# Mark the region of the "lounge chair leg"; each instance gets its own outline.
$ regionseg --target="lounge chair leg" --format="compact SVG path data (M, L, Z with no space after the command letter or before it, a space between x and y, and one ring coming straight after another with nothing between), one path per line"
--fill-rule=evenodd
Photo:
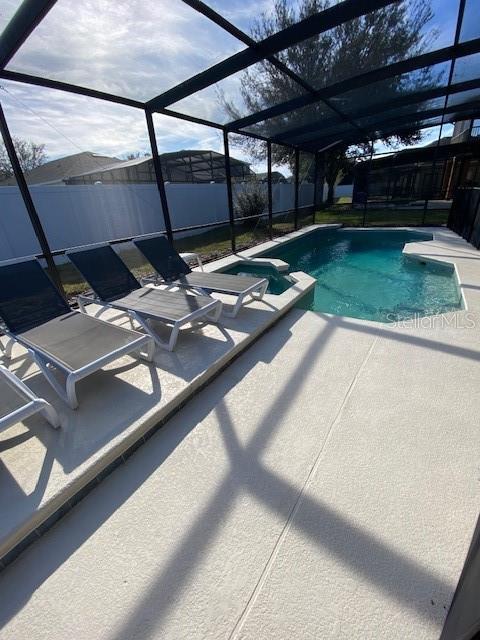
M174 326L168 342L163 341L156 332L150 325L149 319L144 318L135 312L131 311L131 317L137 321L138 323L151 338L153 339L154 343L164 349L171 351L174 349L178 336L180 325L176 324Z
M251 295L252 299L257 300L262 300L268 288L268 281L263 284L261 288L257 291L252 292Z
M88 313L86 312L85 303L85 299L82 295L78 295L80 296L77 296L77 303L81 312L84 313Z
M58 414L51 404L47 402L40 398L39 401L43 406L41 412L44 417L50 424L53 428L58 429L61 425L61 423Z
M239 295L235 304L231 312L224 311L224 316L234 318L238 313L243 305L246 297L249 296L255 300L262 300L267 290L269 282L266 280L257 290L243 293Z
M220 300L216 301L218 302L215 306L212 311L205 316L209 320L213 322L217 322L222 314L222 310L223 306Z
M243 293L238 296L234 306L233 307L232 311L225 311L225 306L224 309L223 314L227 317L235 318L240 310L243 304L245 298L245 294Z
M109 307L103 306L94 314L95 319L96 318L100 318L100 317L108 308Z
M68 404L74 408L78 407L78 403L74 406L71 405L67 390L58 382L53 371L55 368L51 363L43 359L40 355L29 349L28 351L32 359L37 365L44 375L47 380L59 396ZM68 377L67 382L68 384Z
M156 345L154 339L149 340L146 350L144 351L146 352L139 351L139 355L140 357L148 362L152 362L154 357L155 349Z
M180 329L180 326L177 322L173 327L172 332L171 332L168 344L169 345L165 347L170 351L173 351L176 345Z
M78 409L78 402L76 392L76 385L77 379L74 374L67 375L66 386L66 393L67 401L69 405L72 409Z
M15 341L13 338L9 338L5 344L2 343L2 347L4 351L4 355L6 359L10 360L12 356L12 351Z

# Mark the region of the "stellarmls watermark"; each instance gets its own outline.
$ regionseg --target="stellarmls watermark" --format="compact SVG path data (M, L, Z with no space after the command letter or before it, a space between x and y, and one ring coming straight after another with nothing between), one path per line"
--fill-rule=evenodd
M418 329L416 328L427 329L438 328L443 329L447 328L464 329L475 329L478 325L479 316L471 312L466 312L462 313L455 313L431 316L423 316L419 314L407 319L402 320L398 320L394 313L387 314L387 320L392 326L405 329Z

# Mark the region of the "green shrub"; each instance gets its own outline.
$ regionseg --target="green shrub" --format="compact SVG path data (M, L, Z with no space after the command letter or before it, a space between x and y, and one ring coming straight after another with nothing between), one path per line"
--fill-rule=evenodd
M234 208L235 216L240 218L260 215L266 211L267 205L266 185L253 181L239 185L235 185L234 200Z

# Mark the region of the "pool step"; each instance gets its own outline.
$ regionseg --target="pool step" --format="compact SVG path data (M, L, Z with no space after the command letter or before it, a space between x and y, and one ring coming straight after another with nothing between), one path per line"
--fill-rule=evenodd
M234 263L235 265L244 264L248 264L250 265L255 264L267 266L271 266L279 272L287 272L289 269L289 264L284 261L280 259L272 258L264 257L266 258L258 257L257 258L243 259L239 260Z

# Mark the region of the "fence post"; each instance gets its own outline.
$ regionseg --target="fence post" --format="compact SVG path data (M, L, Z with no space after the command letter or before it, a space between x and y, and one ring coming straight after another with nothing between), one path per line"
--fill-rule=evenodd
M27 184L12 140L1 104L0 105L0 130L16 181L19 189L35 234L41 249L42 255L46 261L49 273L55 283L63 296L66 297L58 270L56 265L44 230L34 204Z
M224 152L225 158L225 169L227 190L227 194L229 214L229 220L231 235L231 243L232 253L236 253L236 247L235 224L234 220L233 197L232 191L231 170L229 149L228 134L227 130L225 128L223 131Z

